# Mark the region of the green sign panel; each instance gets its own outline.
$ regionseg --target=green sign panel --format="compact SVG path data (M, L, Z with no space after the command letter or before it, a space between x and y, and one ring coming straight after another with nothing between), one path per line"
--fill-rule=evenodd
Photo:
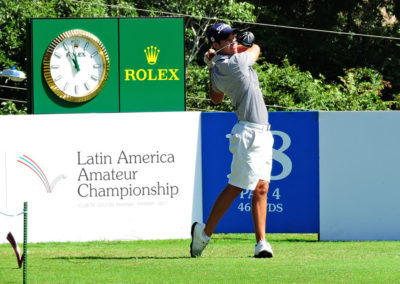
M120 33L126 35L120 38L120 55L121 61L120 65L121 111L175 111L184 110L184 90L185 86L184 57L184 36L183 19L173 19L165 18L163 19L120 19Z
M164 111L185 111L184 31L182 18L129 18L117 19L31 19L31 28L31 112L36 114L45 113L125 112Z

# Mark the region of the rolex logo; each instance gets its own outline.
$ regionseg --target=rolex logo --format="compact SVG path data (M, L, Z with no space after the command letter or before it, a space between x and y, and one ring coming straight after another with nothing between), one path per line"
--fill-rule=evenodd
M164 66L160 66L164 68L153 69L149 68L145 69L144 68L136 69L125 69L125 81L180 81L179 74L179 69L173 68L168 68ZM153 65L157 63L158 56L160 51L156 46L148 46L144 51L148 64Z
M148 64L152 65L156 64L159 52L161 51L156 47L150 46L152 47L146 47L148 48L143 51L145 52Z

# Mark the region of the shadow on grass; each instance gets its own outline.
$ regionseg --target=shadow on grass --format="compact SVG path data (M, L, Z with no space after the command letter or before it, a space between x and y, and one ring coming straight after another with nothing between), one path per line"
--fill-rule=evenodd
M245 241L249 241L254 239L254 237L252 238L238 237L226 236L222 236L220 235L212 238L213 241L224 240L228 240Z
M278 240L271 240L270 242L276 243L283 242L294 242L303 243L301 242L306 243L315 243L319 242L318 240L314 240L300 239L282 239Z
M135 257L137 256L123 257L115 257L109 256L111 257L101 256L70 256L66 257L58 257L50 258L48 259L57 260L135 260L156 259L164 259L168 260L175 259L187 259L191 258L190 256L186 256L168 257L148 256L141 256Z
M298 238L294 237L290 238L291 237L279 239L275 239L273 237L268 239L268 241L272 243L287 242L297 242L302 243L300 242L309 243L314 243L319 242L318 239L307 239L299 237ZM213 238L214 242L216 240L225 240L244 241L254 241L254 237L249 238L243 237L237 236L239 237L231 236L224 236L220 235L217 237Z

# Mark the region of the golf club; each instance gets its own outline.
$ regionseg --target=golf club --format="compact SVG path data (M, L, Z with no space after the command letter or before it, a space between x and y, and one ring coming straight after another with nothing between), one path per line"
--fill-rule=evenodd
M225 45L219 49L214 52L210 54L210 59L217 55L218 52L231 45L236 42L238 41L234 40L232 42L226 45Z

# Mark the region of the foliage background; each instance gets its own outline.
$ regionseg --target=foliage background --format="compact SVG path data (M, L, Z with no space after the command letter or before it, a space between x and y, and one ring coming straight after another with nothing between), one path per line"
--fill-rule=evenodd
M28 71L27 52L27 18L44 17L185 17L185 42L187 81L187 110L214 110L231 111L228 97L221 105L214 106L207 97L208 89L208 75L201 56L209 48L205 38L205 32L210 25L222 21L244 30L250 30L256 35L256 41L262 48L262 58L255 67L258 72L265 100L271 110L398 110L400 106L400 74L399 70L400 26L400 2L393 0L352 0L346 1L318 0L269 1L253 0L244 1L236 0L171 0L157 1L135 0L23 0L19 1L1 0L0 5L0 70L14 66L18 69ZM0 114L19 113L26 113L26 103L22 102L11 103L6 100L27 100L26 82L16 83L0 78L0 97L5 103L0 106ZM333 31L338 33L314 32L283 27L281 26L306 28ZM344 32L392 37L394 39L339 34ZM18 89L7 88L9 85Z

